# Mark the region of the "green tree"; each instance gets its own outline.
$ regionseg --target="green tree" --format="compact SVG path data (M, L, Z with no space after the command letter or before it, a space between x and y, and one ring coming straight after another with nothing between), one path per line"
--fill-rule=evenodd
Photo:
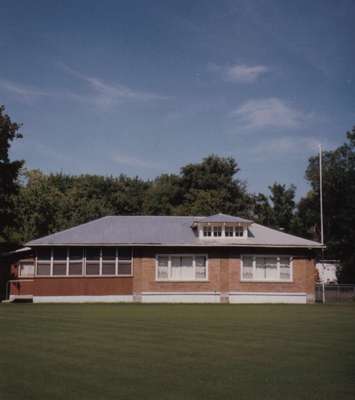
M175 174L162 174L151 183L145 194L144 204L143 208L145 214L152 215L173 215L177 213L177 209L183 203L183 195L184 193L181 184L181 177Z
M272 225L276 228L281 229L287 232L292 232L292 227L294 219L295 205L295 193L296 187L293 185L288 186L278 183L274 183L273 185L268 187L271 193L270 198L272 205Z
M259 223L263 225L273 226L274 218L273 213L273 209L270 204L269 198L265 194L260 193L252 196L252 201L249 206L252 208L252 212L251 217L254 221Z
M323 188L324 210L324 235L327 248L324 255L328 258L338 259L342 262L339 272L339 279L343 282L355 282L355 167L355 126L346 134L347 142L332 151L323 152ZM305 198L301 200L298 206L298 213L304 224L303 231L314 239L320 240L319 193L319 155L310 158L308 167L306 171L306 178L311 186L311 190Z
M199 215L212 214L220 212L244 216L249 216L249 202L250 198L246 190L246 184L242 181L235 177L240 170L235 160L230 157L221 157L214 155L210 155L202 160L202 162L194 164L189 164L181 168L181 185L183 193L183 202L178 208L178 213Z
M11 161L9 154L10 147L13 141L22 137L22 135L19 131L22 125L12 121L8 114L6 114L4 106L0 106L0 243L6 243L14 240L14 235L16 215L14 209L16 198L19 188L19 184L18 179L20 171L24 163L22 160Z

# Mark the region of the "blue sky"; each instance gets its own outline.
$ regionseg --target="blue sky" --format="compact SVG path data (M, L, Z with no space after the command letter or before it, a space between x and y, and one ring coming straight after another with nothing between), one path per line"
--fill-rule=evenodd
M197 162L210 153L235 157L241 169L240 177L248 181L249 191L264 192L274 181L297 184L299 196L307 190L304 174L308 157L316 152L319 141L328 150L345 141L345 132L355 124L355 1L350 1L158 1L37 1L0 2L0 100L14 120L24 123L24 139L13 145L12 156L25 159L28 168L71 173L125 174L151 178L163 172L178 172L181 166L190 162Z

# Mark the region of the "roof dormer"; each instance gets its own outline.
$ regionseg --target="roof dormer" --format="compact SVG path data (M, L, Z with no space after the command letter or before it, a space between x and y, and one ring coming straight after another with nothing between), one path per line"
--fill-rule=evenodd
M208 217L204 217L198 218L194 221L192 227L197 227L198 237L202 239L218 239L222 238L225 239L248 238L248 227L252 222L252 221L237 217L224 214L217 214Z

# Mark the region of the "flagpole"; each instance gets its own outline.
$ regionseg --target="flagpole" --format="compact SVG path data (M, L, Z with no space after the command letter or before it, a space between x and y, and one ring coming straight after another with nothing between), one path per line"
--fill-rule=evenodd
M320 213L321 241L322 246L324 243L324 233L323 214L323 181L322 162L322 146L320 143L319 148L319 175L320 183L319 181L320 187Z

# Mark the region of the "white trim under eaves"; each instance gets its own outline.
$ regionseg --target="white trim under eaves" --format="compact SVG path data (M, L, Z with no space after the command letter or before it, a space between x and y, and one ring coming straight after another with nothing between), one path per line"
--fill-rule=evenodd
M312 249L320 249L328 247L322 244L298 245L287 244L283 245L279 244L258 244L244 243L230 244L223 243L219 244L213 243L200 243L196 244L188 243L183 244L169 243L103 243L63 243L53 244L47 243L49 244L33 244L28 246L35 247L50 247L65 246L69 247L73 246L90 247L92 246L97 247L160 247L227 247L231 248L238 247L265 248L289 248Z

